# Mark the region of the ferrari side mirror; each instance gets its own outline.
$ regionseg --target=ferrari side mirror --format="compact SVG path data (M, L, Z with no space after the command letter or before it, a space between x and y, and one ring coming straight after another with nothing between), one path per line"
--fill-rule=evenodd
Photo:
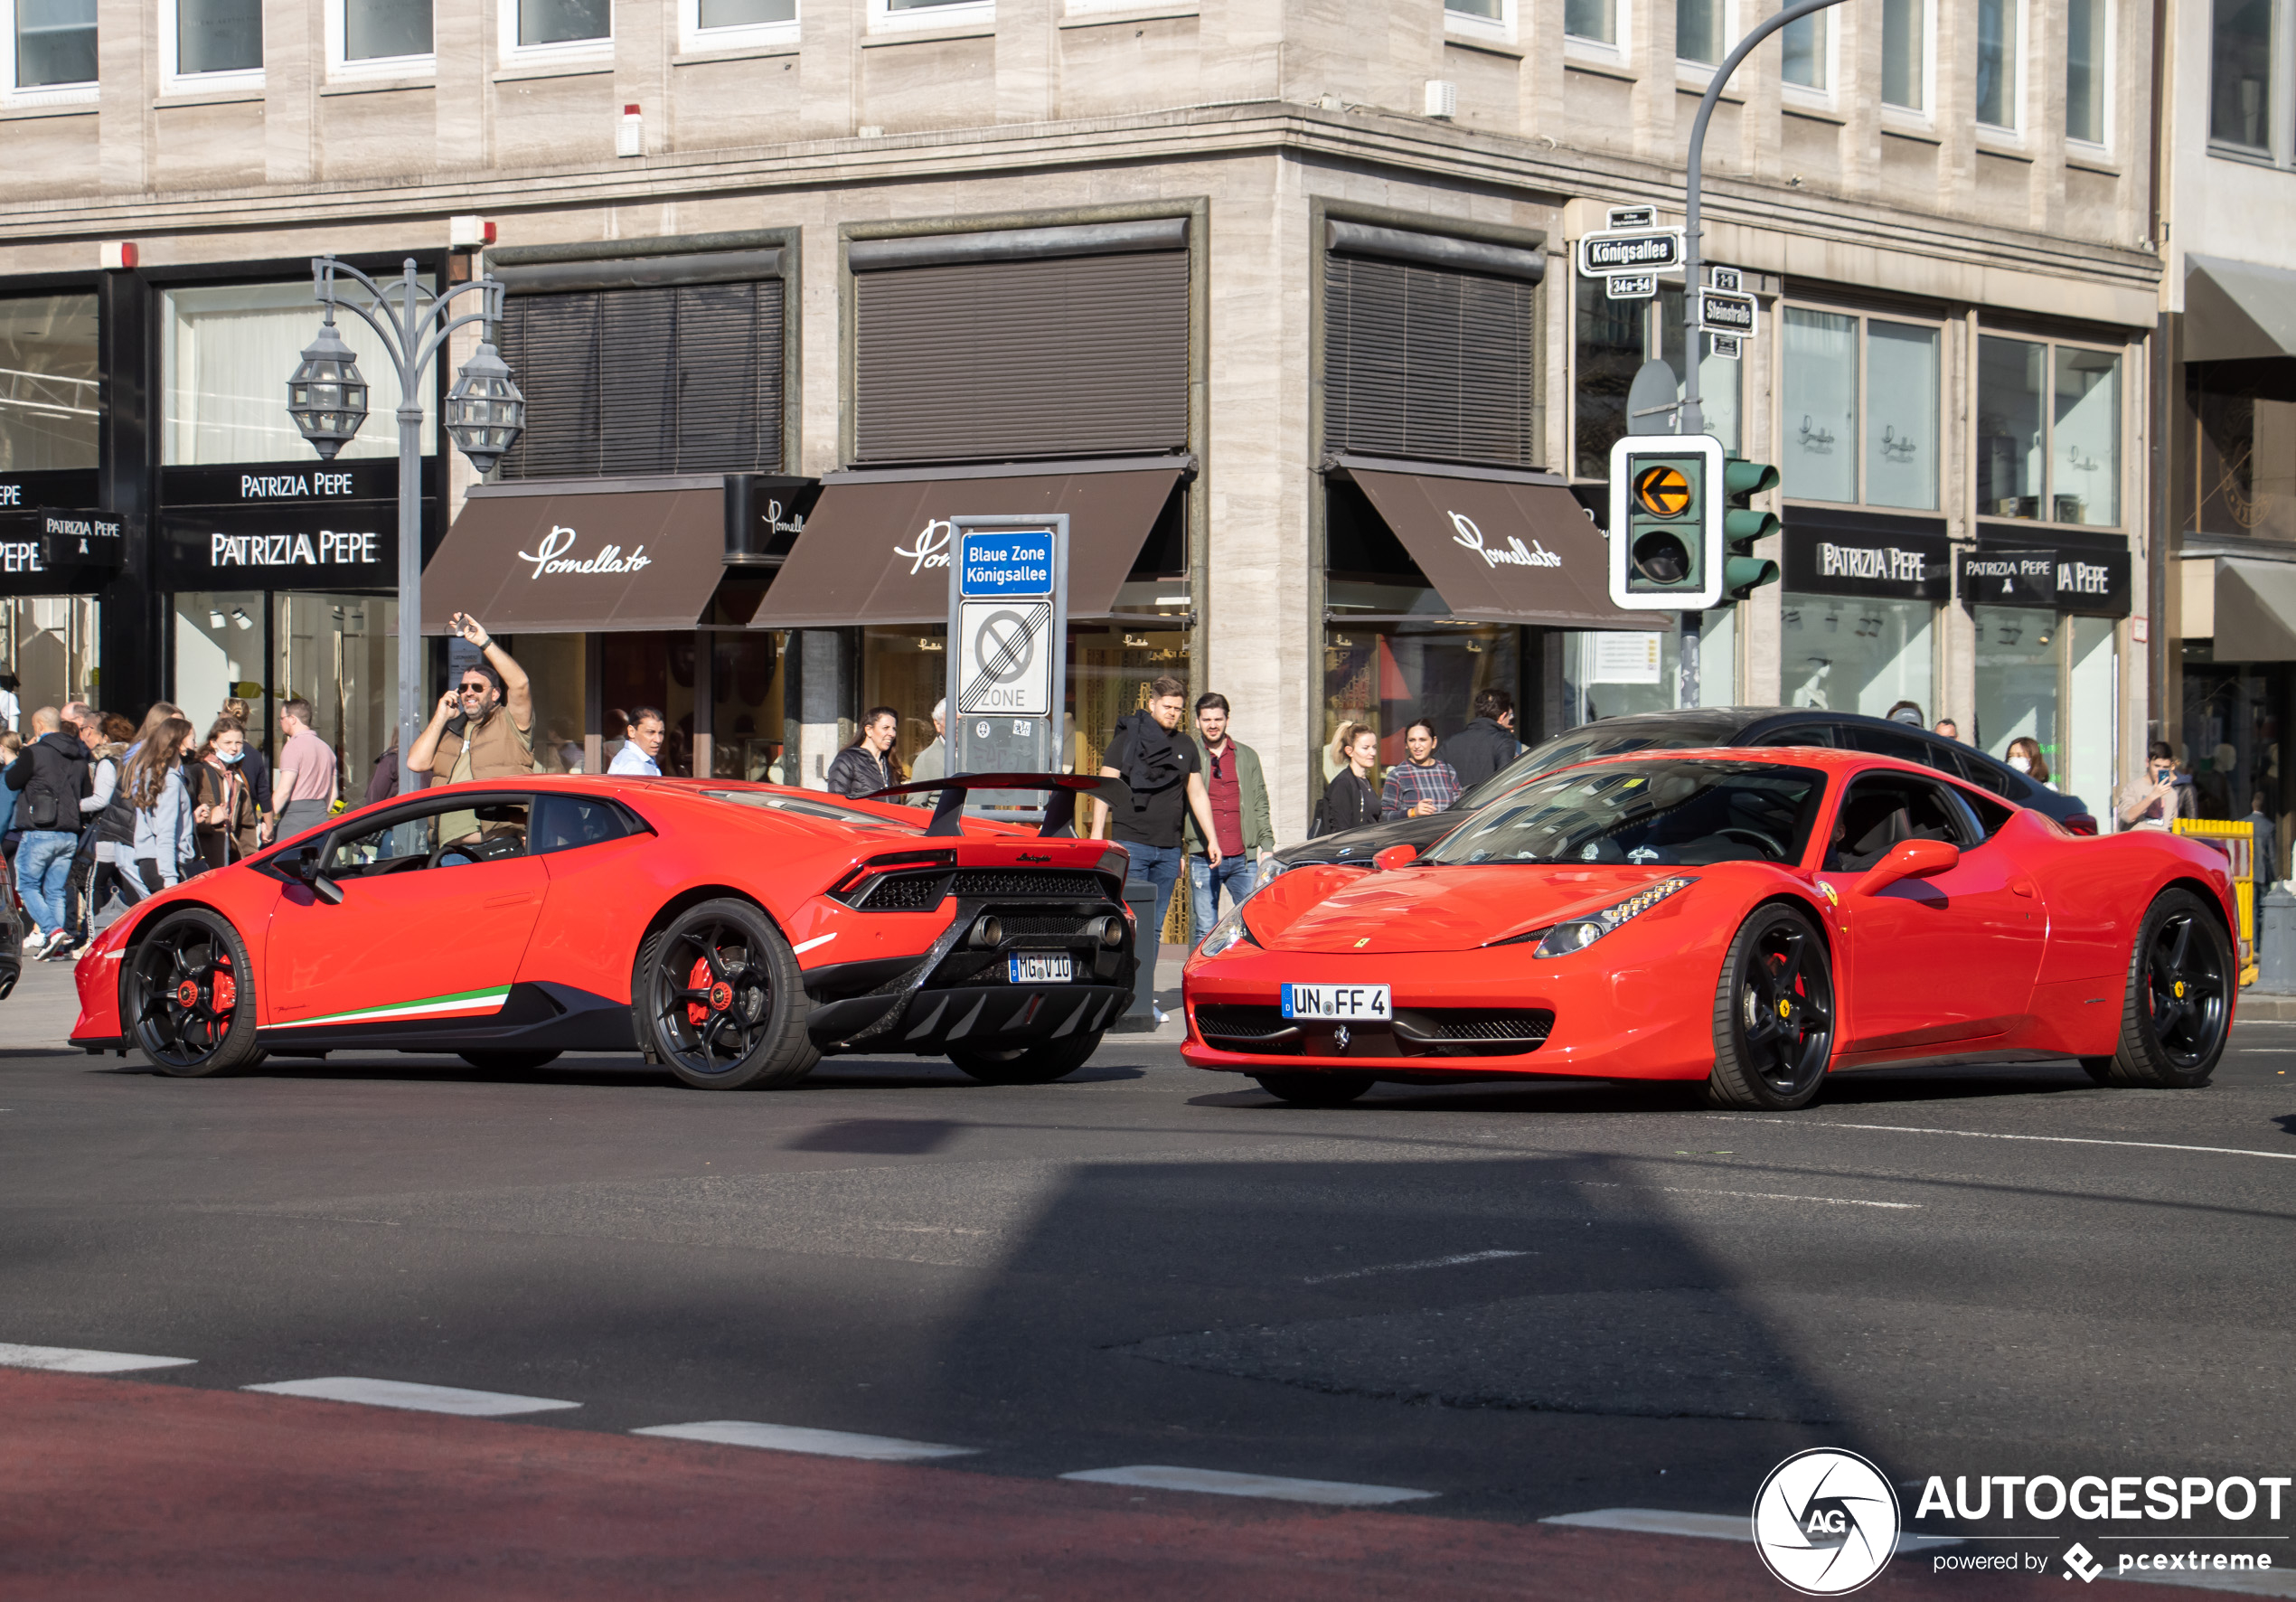
M1418 847L1407 842L1384 848L1373 856L1372 864L1375 871L1390 871L1410 865L1418 856Z
M1961 850L1949 841L1915 840L1899 843L1867 873L1859 891L1868 896L1904 879L1932 876L1950 870L1958 864Z

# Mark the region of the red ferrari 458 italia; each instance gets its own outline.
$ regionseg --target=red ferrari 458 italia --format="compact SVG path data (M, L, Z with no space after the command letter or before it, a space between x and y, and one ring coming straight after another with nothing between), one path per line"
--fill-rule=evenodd
M934 811L740 782L557 777L445 787L359 810L236 865L198 876L136 906L106 930L76 966L81 1013L71 1039L91 1051L135 1048L163 1073L196 1077L247 1065L263 1056L386 1050L452 1053L484 1068L535 1068L567 1051L638 1051L692 1087L776 1087L802 1078L825 1052L945 1055L974 1078L996 1083L1048 1083L1082 1066L1134 994L1134 931L1121 895L1127 860L1122 849L1066 834L1077 794L1110 791L1107 780L1006 775L943 780ZM957 813L965 789L1052 789L1042 835Z
M1773 749L1653 753L1601 760L1553 773L1486 806L1421 856L1407 844L1379 853L1375 870L1313 866L1280 876L1218 926L1186 965L1187 1062L1251 1076L1279 1098L1315 1106L1348 1102L1378 1079L1419 1082L1521 1075L1703 1081L1716 1105L1776 1111L1807 1105L1832 1073L1919 1061L2076 1059L2102 1083L2178 1088L2205 1083L2225 1047L2237 990L2235 902L2225 857L2196 841L2152 831L2088 839L1923 767L1840 750Z

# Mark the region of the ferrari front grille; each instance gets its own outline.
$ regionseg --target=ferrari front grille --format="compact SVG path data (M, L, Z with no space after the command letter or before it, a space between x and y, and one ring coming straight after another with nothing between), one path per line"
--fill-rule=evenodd
M953 892L960 898L1023 898L1100 900L1107 898L1107 884L1095 873L1068 871L1021 869L978 869L959 871L955 876Z
M1207 1038L1243 1042L1297 1037L1297 1025L1284 1017L1279 1007L1226 1004L1200 1004L1194 1011L1199 1031Z
M1399 1014L1397 1021L1403 1028L1430 1039L1450 1041L1544 1041L1552 1028L1554 1014L1547 1011L1488 1012L1470 1009L1414 1009Z

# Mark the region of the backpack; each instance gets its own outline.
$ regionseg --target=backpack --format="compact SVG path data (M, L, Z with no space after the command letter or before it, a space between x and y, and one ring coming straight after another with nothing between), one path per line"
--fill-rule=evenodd
M36 777L25 787L18 810L18 827L27 831L42 832L57 830L63 816L63 804L52 785Z

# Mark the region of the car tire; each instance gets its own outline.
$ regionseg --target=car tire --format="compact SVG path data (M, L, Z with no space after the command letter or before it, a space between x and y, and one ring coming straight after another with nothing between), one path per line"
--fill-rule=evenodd
M1081 1068L1096 1051L1103 1040L1103 1032L1093 1032L1067 1039L1002 1050L950 1046L946 1052L952 1063L973 1079L989 1085L1010 1086L1042 1085L1055 1082Z
M1315 1107L1337 1107L1355 1101L1367 1092L1373 1082L1370 1077L1358 1074L1307 1072L1258 1074L1252 1076L1264 1091L1290 1105Z
M545 1049L513 1050L513 1049L463 1051L456 1054L468 1065L483 1072L522 1073L536 1070L557 1060L562 1053L560 1050Z
M633 987L634 1022L640 1045L690 1087L712 1089L767 1088L793 1083L816 1066L820 1055L807 1034L808 1004L797 963L786 939L761 909L747 901L720 898L690 908L643 945Z
M189 1078L223 1074L253 1065L264 1055L257 1042L257 1008L251 966L242 939L226 919L203 908L187 908L163 918L136 942L124 966L121 985L122 1019L127 1034L148 1062L163 1075Z
M2131 952L2119 1047L2104 1063L2101 1082L2120 1088L2195 1088L2208 1082L2226 1044L2237 969L2233 947L2214 908L2189 891L2170 889L2157 896L2140 924Z
M1792 905L1773 901L1756 909L1739 928L1722 964L1714 1008L1715 1065L1708 1081L1707 1098L1711 1106L1745 1110L1791 1111L1810 1104L1824 1084L1833 1051L1835 1004L1829 950L1813 921Z

